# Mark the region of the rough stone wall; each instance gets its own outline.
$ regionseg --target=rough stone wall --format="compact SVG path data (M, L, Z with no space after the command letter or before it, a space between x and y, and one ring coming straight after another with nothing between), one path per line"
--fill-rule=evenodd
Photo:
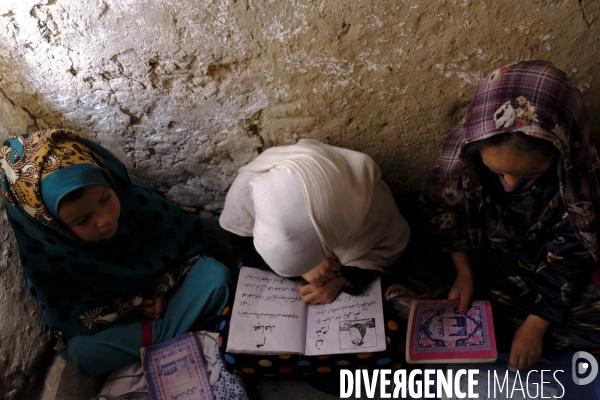
M378 162L393 191L415 192L437 156L445 132L463 118L476 83L494 68L521 59L547 59L566 71L584 96L596 133L600 127L600 89L595 81L600 74L600 3L593 0L372 0L177 0L167 1L117 0L1 0L0 5L0 136L50 127L74 128L96 139L124 160L133 174L157 186L182 205L218 212L238 168L269 146L292 143L305 136L368 153ZM0 309L14 309L14 315L30 315L5 294L5 286L15 294L22 293L13 250L2 256L12 278L1 277ZM24 330L12 319L0 314L3 328L0 346L1 360L19 358L7 337L17 337ZM34 357L0 370L0 380L13 373L31 374ZM39 325L33 338L44 334Z
M16 243L4 211L0 210L0 339L0 399L12 399L20 393L24 400L33 388L36 380L43 376L44 372L39 370L39 366L45 352L49 338L49 334L45 327L40 308L38 304L28 293L25 284L24 273L20 265Z

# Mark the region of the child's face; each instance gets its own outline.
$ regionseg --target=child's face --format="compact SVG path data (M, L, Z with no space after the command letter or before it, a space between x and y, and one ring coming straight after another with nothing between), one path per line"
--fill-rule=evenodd
M85 187L83 195L80 199L70 202L66 202L60 205L58 212L60 220L78 237L85 241L97 241L110 238L116 233L118 226L118 221L120 213L120 203L116 194L113 189L103 186L94 185Z
M509 144L496 147L491 147L483 149L480 153L483 164L493 172L502 176L509 185L516 186L533 178L537 178L544 174L552 164L554 159L551 157L544 156L540 151L524 152L514 148Z

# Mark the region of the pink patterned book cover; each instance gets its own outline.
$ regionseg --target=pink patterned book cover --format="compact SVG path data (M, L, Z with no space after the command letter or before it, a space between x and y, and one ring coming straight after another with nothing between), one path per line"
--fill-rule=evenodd
M201 353L194 334L186 333L168 341L147 347L141 349L142 364L148 387L149 394L151 400L214 400L212 389L209 382Z
M477 300L471 302L471 306L465 315L461 315L458 310L459 300L424 300L411 303L407 335L407 345L406 359L408 363L440 363L491 362L497 359L496 343L493 326L491 307L488 301Z

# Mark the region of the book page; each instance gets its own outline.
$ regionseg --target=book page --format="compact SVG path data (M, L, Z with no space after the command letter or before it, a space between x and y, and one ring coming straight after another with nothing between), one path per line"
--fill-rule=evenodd
M303 301L297 289L299 283L279 276L270 271L265 271L254 268L241 267L233 308L227 348L227 352L238 353L271 354L284 353L303 353L305 341L306 318L307 306Z
M305 355L312 355L371 352L384 351L386 347L380 278L378 276L366 289L361 295L352 296L342 291L335 300L330 304L314 305L308 305L308 314Z

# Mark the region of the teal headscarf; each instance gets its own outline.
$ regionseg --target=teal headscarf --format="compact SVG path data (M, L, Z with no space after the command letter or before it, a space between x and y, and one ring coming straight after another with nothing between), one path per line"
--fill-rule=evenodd
M168 292L179 284L198 256L213 248L215 242L202 227L199 220L165 198L163 194L140 181L129 176L124 165L110 152L96 143L68 130L47 130L17 136L5 140L0 151L0 186L5 197L8 218L15 232L22 264L27 273L29 293L41 303L45 319L59 341L56 349L62 348L69 337L92 333L114 322L144 299ZM110 186L117 194L121 207L118 230L111 238L95 242L85 242L77 238L57 218L58 205L62 197L74 190L89 185Z
M60 169L50 174L42 180L41 190L42 198L48 210L55 218L58 218L58 208L62 198L73 191L87 186L96 185L112 188L115 186L107 171L97 165L87 164L77 164L79 165L70 166Z

